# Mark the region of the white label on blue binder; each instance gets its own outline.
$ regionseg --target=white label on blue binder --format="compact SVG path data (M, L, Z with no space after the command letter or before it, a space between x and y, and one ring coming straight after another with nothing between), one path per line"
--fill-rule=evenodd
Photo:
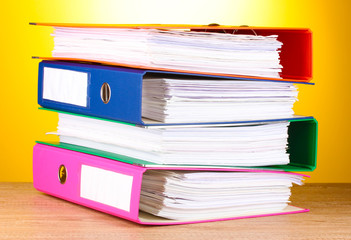
M75 105L85 107L87 107L87 99L88 77L88 73L76 71L61 69L46 67L44 67L43 84L43 99L44 99Z
M97 202L129 212L130 210L131 195L132 191L133 176L123 174L95 167L84 165L82 165L81 172L81 176L80 197L91 200Z

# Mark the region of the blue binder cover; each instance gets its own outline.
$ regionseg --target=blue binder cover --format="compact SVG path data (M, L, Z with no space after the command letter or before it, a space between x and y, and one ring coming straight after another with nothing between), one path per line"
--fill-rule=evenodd
M187 73L168 72L153 70L126 68L102 65L62 61L49 61L45 60L39 63L38 86L38 104L44 107L74 113L88 115L108 119L131 123L142 126L175 125L182 125L187 123L163 123L151 121L145 122L142 118L142 91L143 77L147 74L160 74L198 76L209 78L218 78L244 80L269 81L270 80L223 77L218 77L211 75L202 75ZM44 69L53 69L68 70L80 73L85 73L86 79L86 88L85 105L74 104L58 100L54 98L48 98L44 96ZM238 124L255 122L276 121L295 119L312 119L312 117L304 117L296 116L295 118L283 119L248 121L234 121L229 123L238 123ZM210 124L229 124L226 122L216 122ZM208 124L210 123L190 123L193 124ZM107 88L101 88L105 84ZM311 84L313 83L301 83L303 84ZM301 82L293 82L300 84Z

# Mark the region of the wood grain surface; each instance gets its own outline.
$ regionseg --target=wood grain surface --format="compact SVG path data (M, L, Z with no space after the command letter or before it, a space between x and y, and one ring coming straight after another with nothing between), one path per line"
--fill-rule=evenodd
M309 208L311 212L298 214L236 220L175 226L143 226L62 200L39 192L34 189L31 183L0 183L0 239L124 239L128 240L141 239L222 239L280 239L289 239L293 240L304 239L351 239L351 184L307 184L301 187L293 187L292 201L293 205Z

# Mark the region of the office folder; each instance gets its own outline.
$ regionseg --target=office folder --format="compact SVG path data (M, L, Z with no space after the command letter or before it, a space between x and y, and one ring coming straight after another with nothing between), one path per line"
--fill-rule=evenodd
M261 211L256 212L251 211L246 214L237 215L233 211L233 215L220 218L213 216L204 216L193 220L190 215L185 218L187 220L178 220L162 218L140 211L141 206L149 201L143 196L143 182L145 173L153 170L157 172L165 170L154 167L148 168L116 161L110 159L40 144L36 144L34 148L33 157L33 179L34 187L40 191L71 202L132 221L140 224L153 225L163 225L193 223L235 219L286 214L307 212L308 209L290 206L274 211ZM189 171L196 172L207 171L248 173L269 174L290 177L295 177L300 178L307 175L291 173L280 171L249 169L231 168L224 169L210 168L205 169L201 168L170 168L166 170L182 170L184 173Z
M34 23L34 25L51 26L60 29L64 34L67 29L74 29L85 32L89 30L100 31L105 30L110 31L124 29L131 31L142 30L147 30L162 31L165 33L176 30L175 33L182 31L194 33L200 32L204 34L215 33L227 33L223 35L236 35L261 36L265 37L270 36L277 36L277 40L282 43L280 54L280 63L283 67L279 77L268 77L252 76L249 75L244 78L253 78L281 80L282 79L293 81L306 82L310 81L312 77L312 33L309 29L303 28L275 28L253 27L223 26L189 25L132 25L94 24L73 24L41 23ZM120 59L110 60L107 58L100 59L98 55L84 52L81 54L77 53L70 55L65 50L62 54L58 53L53 57L47 57L43 59L67 60L90 61L135 68L159 70L200 74L221 75L235 77L243 77L243 75L238 74L218 72L214 71L210 72L206 69L200 70L185 65L181 67L156 65L158 59L151 59L152 64L139 62L138 59L131 61ZM99 54L110 54L111 52L107 52L102 49ZM125 50L122 46L121 51ZM217 64L215 60L213 65Z
M158 125L219 123L232 122L240 123L246 122L269 121L273 119L278 121L293 118L292 105L295 100L295 95L281 97L277 95L267 99L261 96L253 98L249 96L245 98L232 97L228 101L223 90L223 96L218 91L216 101L209 98L201 104L202 108L199 112L203 118L196 118L197 107L192 111L186 106L197 106L199 97L192 98L193 103L186 100L174 103L179 111L183 109L178 104L182 103L184 107L184 114L176 113L172 115L177 116L179 121L170 120L166 122L143 117L143 110L147 105L143 107L143 81L146 76L161 76L190 78L199 77L192 74L176 74L169 72L114 67L91 64L85 64L69 62L49 61L42 61L39 65L38 90L38 102L41 106L58 110L88 115L146 126ZM274 84L275 88L279 87L283 89L282 94L295 94L289 88L294 84L280 83L269 81L263 87L270 83ZM220 107L208 108L206 107L216 103L216 106L225 106L221 112ZM247 108L248 119L241 117ZM201 75L206 79L215 80L208 75ZM223 82L234 78L224 77ZM248 81L257 84L266 81L262 80L258 82ZM211 85L209 92L216 88ZM214 121L206 120L206 115ZM147 117L153 117L151 111ZM246 87L247 91L251 91L250 87ZM185 120L191 121L182 121L184 115ZM234 107L239 111L233 111ZM163 101L174 101L167 99ZM256 99L254 103L252 99Z
M313 171L316 166L317 140L317 122L314 118L308 119L297 119L279 122L272 122L238 125L180 125L167 127L161 126L146 127L81 115L59 112L59 120L56 132L49 132L59 136L62 147L85 152L111 158L118 158L122 155L132 159L141 159L145 164L172 165L196 165L213 166L260 167L269 166L269 168L282 169L289 171Z

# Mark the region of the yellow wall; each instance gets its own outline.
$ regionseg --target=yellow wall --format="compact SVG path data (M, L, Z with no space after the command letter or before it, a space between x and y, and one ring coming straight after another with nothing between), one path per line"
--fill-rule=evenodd
M22 0L18 1L6 1L1 4L1 43L1 93L0 97L1 111L1 156L0 181L32 181L31 164L32 148L35 140L43 139L45 132L55 130L56 124L56 114L37 110L36 98L37 70L38 60L32 60L31 56L49 56L53 44L49 36L51 28L30 26L28 22L124 23L167 23L206 24L214 22L227 25L238 25L288 27L307 27L312 29L314 41L314 81L317 85L300 87L299 103L295 107L296 114L315 115L319 123L318 166L308 182L351 182L351 164L349 151L351 147L349 142L350 128L349 124L350 110L350 78L346 75L350 71L349 60L351 54L349 25L350 21L350 4L346 5L344 0L326 1L293 0L289 1L277 0L244 0L240 1L230 0L209 1L205 0L180 0L176 1L156 0L139 1L133 0L118 1L96 0L53 0L47 1Z

